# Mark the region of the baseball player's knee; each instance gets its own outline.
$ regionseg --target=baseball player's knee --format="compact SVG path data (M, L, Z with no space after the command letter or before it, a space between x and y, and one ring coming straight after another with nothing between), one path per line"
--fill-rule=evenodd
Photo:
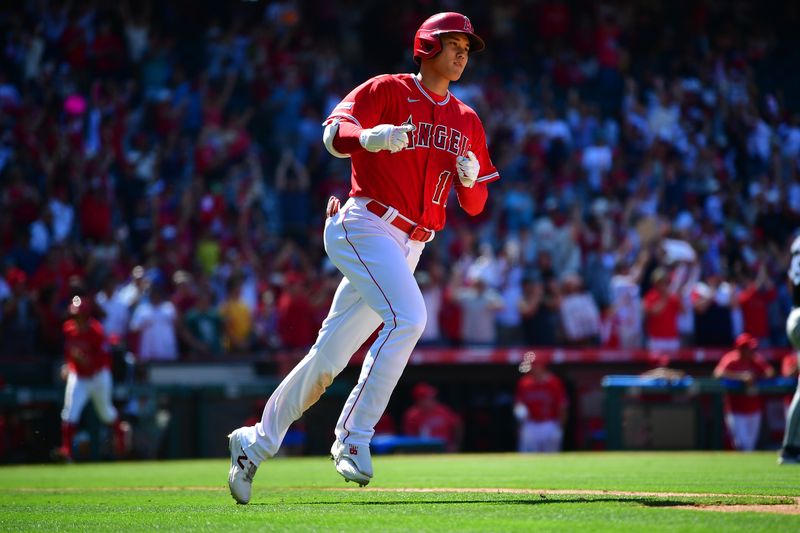
M421 312L402 314L398 314L396 318L397 328L401 329L410 335L419 338L422 334L427 321L427 313L423 307Z
M312 365L313 371L320 383L327 387L339 373L347 367L352 353L342 349L333 349L337 347L326 346L324 350L316 351L308 356Z

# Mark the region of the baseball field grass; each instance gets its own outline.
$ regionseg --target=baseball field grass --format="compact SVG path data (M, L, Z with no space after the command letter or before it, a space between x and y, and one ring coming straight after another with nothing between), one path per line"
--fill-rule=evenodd
M649 531L772 531L777 532L800 531L800 466L776 466L775 453L606 453L523 454L378 456L374 459L376 475L367 489L344 483L326 457L278 458L262 464L256 476L251 504L235 505L227 490L228 459L0 467L0 531L494 531Z

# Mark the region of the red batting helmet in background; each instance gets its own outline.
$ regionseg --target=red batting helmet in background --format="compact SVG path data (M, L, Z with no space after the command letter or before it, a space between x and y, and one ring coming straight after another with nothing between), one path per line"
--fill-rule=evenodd
M443 12L432 16L424 21L416 33L414 43L414 60L418 64L424 59L432 58L441 51L442 47L439 35L446 33L458 32L466 34L470 42L470 53L479 51L485 48L484 41L475 33L469 18L464 15L453 12Z

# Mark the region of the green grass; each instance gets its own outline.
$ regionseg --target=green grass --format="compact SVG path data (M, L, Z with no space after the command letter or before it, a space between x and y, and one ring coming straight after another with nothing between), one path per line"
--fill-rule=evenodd
M732 513L702 512L682 507L688 505L787 504L800 494L800 467L777 467L774 453L568 453L556 455L484 455L375 457L376 477L366 490L344 483L326 458L276 459L263 464L258 473L250 506L234 505L226 486L227 460L20 466L0 468L0 531L128 530L147 531L297 531L679 531L800 531L800 517L759 512ZM663 495L590 493L580 491L672 493ZM414 492L395 490L403 488L452 489L447 491ZM482 488L506 491L463 491Z

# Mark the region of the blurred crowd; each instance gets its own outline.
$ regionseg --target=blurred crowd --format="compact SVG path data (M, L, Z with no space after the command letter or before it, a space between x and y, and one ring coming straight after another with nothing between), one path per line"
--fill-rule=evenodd
M649 347L662 352L683 346L729 346L741 331L752 333L764 347L785 344L783 325L791 303L785 283L789 243L800 218L800 110L793 107L800 85L795 77L798 7L786 4L703 1L690 4L616 2L511 1L500 4L441 0L387 5L340 0L215 3L211 1L116 2L31 0L0 8L3 41L0 80L0 351L6 357L33 353L60 354L60 331L68 301L76 293L92 300L109 340L126 343L143 360L247 354L303 353L313 341L341 276L325 257L321 241L325 202L331 193L343 198L349 190L349 162L332 159L322 148L320 123L347 90L374 74L412 71L411 44L418 23L437 10L457 10L468 14L488 45L452 91L482 116L493 159L503 178L492 186L486 211L473 219L452 207L447 227L428 247L417 273L431 318L422 340L433 345L496 345Z

